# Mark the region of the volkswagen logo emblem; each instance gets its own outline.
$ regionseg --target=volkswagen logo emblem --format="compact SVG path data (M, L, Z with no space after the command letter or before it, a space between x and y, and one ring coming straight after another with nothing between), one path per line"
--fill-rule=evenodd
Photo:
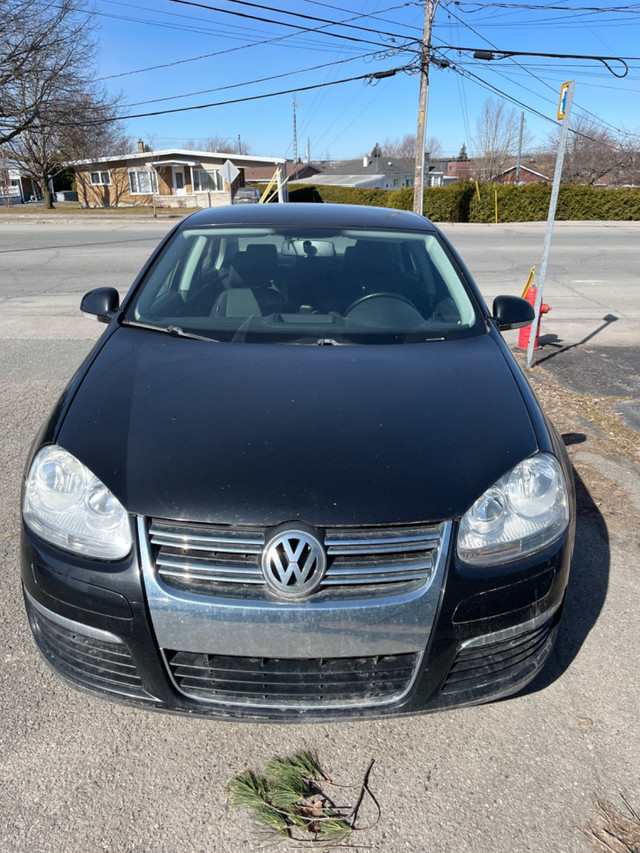
M277 532L266 542L262 554L261 568L266 581L272 591L282 597L294 599L307 596L317 588L322 581L326 570L326 556L323 546L317 538L304 529L288 528Z

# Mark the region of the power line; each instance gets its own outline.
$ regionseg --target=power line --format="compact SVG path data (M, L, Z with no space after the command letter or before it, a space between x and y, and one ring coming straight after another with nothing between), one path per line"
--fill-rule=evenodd
M190 0L170 0L170 2L201 8L250 20L280 26L293 27L292 23L272 19L243 12L230 10ZM327 19L315 18L297 13L284 12L295 16L318 21L324 24L323 30L328 26L348 27L369 32L373 32L377 35L388 35L392 38L406 39L406 37L398 34L380 33L379 31L350 24L346 22L328 21ZM359 37L325 31L323 34L330 37L379 46L380 42L373 42L369 39L364 39ZM240 4L282 13L283 10L248 2L244 0L229 0ZM315 31L307 28L300 28L299 33Z
M305 91L356 81L364 80L372 84L381 79L394 75L399 72L413 70L412 64L393 69L365 74L339 80L305 86L274 92L223 101L155 111L131 115L95 119L82 123L86 125L97 125L109 123L113 121L124 121L134 119L179 113L259 100Z
M313 33L320 32L325 35L331 35L340 38L339 34L324 33L326 25L314 28L299 28L295 32L263 39L257 41L196 56L132 70L96 78L100 81L121 78L127 76L159 70L211 58L246 49L279 42L296 37L304 33ZM365 17L369 15L358 15L343 22L334 22L338 25ZM389 49L387 45L376 43L370 43L382 50ZM404 46L395 46L393 50L398 51L409 49ZM393 6L383 11L392 11L402 6Z
M460 7L467 6L477 7L472 12L487 8L498 8L537 11L589 12L594 13L623 13L636 14L640 13L640 4L632 4L627 6L607 7L609 8L597 7L577 7L531 4L500 3L494 2L490 3L468 2L461 0L452 0L453 5Z
M392 33L344 22L337 22L332 20L309 15L253 2L249 0L228 0L228 2L240 5L288 15L306 20L323 23L331 25L338 25L346 28L369 32L379 35L386 35L393 39L398 38L408 38L397 33ZM191 0L171 0L171 2L190 4ZM402 8L408 4L401 4L400 6L392 7L387 11L392 11L399 8ZM359 15L356 17L370 17L368 16Z
M416 37L419 37L419 27L394 21L393 22L380 16L391 10L383 10L369 13L366 17L376 20L380 20L386 23L390 23L394 25L404 27L412 30L416 33ZM322 2L318 0L304 0L302 1L310 4L332 9L342 12L348 11L343 7L328 3ZM409 0L400 6L394 8L397 9L419 5L413 0Z
M602 62L613 75L621 79L627 75L628 71L627 61L639 61L640 57L627 57L596 55L576 54L564 54L528 51L503 50L495 48L490 51L480 48L475 48L445 45L443 49L465 52L472 52L475 58L486 60L498 60L520 56L560 59L581 59ZM608 64L613 62L621 62L625 69L623 74L618 74Z
M452 15L456 20L480 38L481 38L497 51L496 45L492 43L489 39L465 21L458 17L449 7L451 5L460 5L454 0L445 4L448 14ZM537 75L516 60L511 55L507 57L517 67L524 71L554 93L557 91L555 87L543 80ZM584 114L590 116L594 123L609 127L619 133L625 133L621 129L601 119L590 111L576 103L575 105ZM531 94L537 95L532 90L528 89Z
M493 85L467 69L462 69L453 64L449 67L455 72L471 78L477 83L484 88L494 92L502 98L527 111L536 115L551 124L557 127L557 122L552 118L544 114L527 104ZM597 143L599 140L580 131L570 128L570 132L577 136Z
M366 57L371 57L376 54L368 53L344 59L296 70L254 79L218 87L165 97L130 103L125 106L130 107L148 104L170 101L209 93L218 91L222 91L269 81L293 75L305 73L362 59Z

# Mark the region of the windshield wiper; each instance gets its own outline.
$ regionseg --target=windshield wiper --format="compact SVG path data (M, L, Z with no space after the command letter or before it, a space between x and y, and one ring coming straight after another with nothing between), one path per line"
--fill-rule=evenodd
M171 336L191 339L212 342L219 342L218 340L211 337L187 331L186 331L180 326L173 325L167 327L166 330Z
M124 325L146 329L163 333L176 337L219 343L220 341L214 338L192 332L186 331L181 327L176 325L164 326L155 326L157 325L129 321L122 324Z

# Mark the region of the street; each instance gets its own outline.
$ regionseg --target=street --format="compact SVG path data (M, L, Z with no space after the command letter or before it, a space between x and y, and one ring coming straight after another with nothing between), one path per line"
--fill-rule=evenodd
M0 715L0 851L10 853L157 853L254 850L254 838L247 814L229 808L225 786L231 777L245 768L261 771L270 757L312 748L335 782L359 786L371 758L375 761L369 784L381 807L380 820L352 841L366 849L436 853L537 853L589 851L582 830L593 813L594 796L605 796L620 805L621 793L640 811L640 685L638 681L637 556L640 545L640 476L636 432L614 421L617 406L632 429L640 398L640 290L637 286L640 223L557 223L543 299L553 308L542 322L540 351L530 378L568 444L577 475L579 511L577 541L564 620L553 656L541 676L520 695L494 704L396 720L304 725L247 724L154 714L98 700L66 687L49 671L37 651L25 617L19 579L20 478L29 445L71 375L105 327L79 313L81 294L94 287L112 284L124 294L147 257L174 222L30 222L0 218L0 418L4 463L0 471L0 545L4 570L0 576ZM531 266L540 262L545 224L443 226L490 302L497 293L521 294ZM515 346L519 333L509 332L506 339ZM362 813L363 825L376 815Z

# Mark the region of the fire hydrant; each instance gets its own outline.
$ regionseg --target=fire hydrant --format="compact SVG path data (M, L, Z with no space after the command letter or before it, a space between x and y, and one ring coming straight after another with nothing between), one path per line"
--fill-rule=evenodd
M531 325L521 328L518 341L518 348L523 349L528 349L531 331ZM547 303L542 303L540 310L540 323L539 321L534 344L534 350L540 350L539 342L540 328L542 315L551 311L551 307ZM530 287L525 293L524 298L528 301L535 307L537 292L537 287Z

